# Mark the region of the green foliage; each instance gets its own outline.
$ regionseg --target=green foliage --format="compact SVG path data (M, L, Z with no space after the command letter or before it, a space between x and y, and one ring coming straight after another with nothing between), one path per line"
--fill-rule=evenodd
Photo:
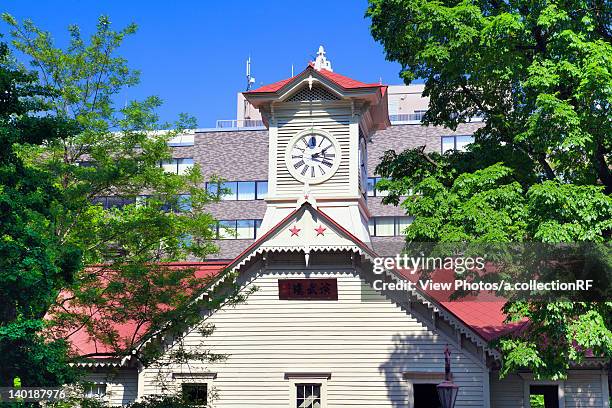
M479 144L505 144L508 150L522 153L528 157L541 175L550 180L559 179L569 183L603 185L607 194L612 193L611 148L612 59L611 26L612 5L608 2L572 1L561 3L548 1L535 3L527 1L499 2L495 0L461 1L404 0L371 0L367 13L372 20L372 35L385 46L388 59L397 61L402 65L401 76L408 82L416 78L425 79L425 96L430 96L430 108L425 116L425 123L454 127L475 116L482 115L486 125L475 134Z
M138 402L131 403L127 408L191 408L199 406L185 401L181 396L165 395L146 396L142 401Z
M22 386L55 386L71 382L77 377L77 372L69 364L68 352L69 348L65 340L47 341L41 333L45 328L44 321L37 319L25 319L21 317L13 321L0 325L0 355L2 355L2 364L0 368L0 385L5 386L13 386L13 379L18 376L23 379Z
M172 157L168 142L171 138L195 127L195 121L183 113L175 123L160 123L155 111L161 104L160 98L152 96L140 101L131 101L118 109L114 103L120 91L138 84L139 73L129 68L125 59L119 56L118 50L125 38L135 33L137 27L133 24L119 31L113 30L109 18L101 17L93 34L85 40L77 26L69 27L70 41L65 49L55 46L50 34L39 29L29 20L20 23L10 15L3 14L4 21L11 27L12 46L30 59L44 86L53 91L44 99L48 109L64 120L78 124L78 132L66 133L42 146L19 146L18 155L31 168L49 175L60 199L45 204L50 213L54 234L62 248L77 248L87 266L71 276L57 302L51 309L51 334L58 338L68 338L78 331L86 331L91 338L122 355L142 341L177 325L181 327L198 319L200 305L191 301L209 281L190 268L168 266L169 262L203 258L217 249L213 244L215 220L204 208L213 200L203 188L204 180L199 168L195 167L184 174L165 173L159 163ZM103 208L95 199L106 196L122 197L128 204L115 208ZM133 331L119 333L117 328L128 322ZM40 308L44 315L55 296L50 296L46 305ZM68 257L67 264L78 257Z
M73 121L48 114L44 100L51 95L51 90L38 84L36 74L15 66L6 44L0 44L0 111L0 300L0 353L2 360L0 367L0 386L11 386L14 377L22 377L24 386L41 385L56 385L70 380L74 374L67 364L66 345L63 341L46 342L41 334L45 324L42 318L63 287L73 280L81 265L81 251L77 246L62 242L55 234L56 223L50 208L61 200L61 191L56 188L54 176L47 171L30 167L18 154L19 148L37 148L47 143L54 143L59 137L68 136L78 128Z
M453 129L477 116L483 117L483 125L474 133L475 141L466 152L451 151L443 155L432 152L425 146L400 153L387 152L376 170L378 174L389 179L380 183L379 188L389 190L385 203L400 204L416 219L407 229L407 241L499 243L536 241L546 243L609 242L612 231L612 61L612 4L604 2L575 1L565 2L495 1L371 0L366 15L372 19L371 32L384 45L388 59L401 63L401 75L407 83L417 78L425 80L425 95L431 99L424 124L443 125ZM580 363L588 350L598 356L612 357L612 307L610 303L529 302L519 301L505 305L510 320L530 319L529 328L514 336L503 339L497 344L504 353L503 374L525 368L532 369L537 377L562 378L572 363ZM600 259L610 259L609 246L604 246Z
M545 408L544 395L530 395L530 402L529 400L530 405L528 405L532 408Z

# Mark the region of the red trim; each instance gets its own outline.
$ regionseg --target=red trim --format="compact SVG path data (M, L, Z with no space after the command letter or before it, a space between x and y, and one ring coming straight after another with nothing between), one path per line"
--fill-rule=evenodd
M185 261L169 262L163 263L163 265L174 266L224 266L229 264L230 260L206 260L204 261Z
M370 256L377 257L378 255L366 244L338 223L328 215L321 210L315 209L319 214L334 226L344 233L352 240L362 249L367 252Z
M234 265L234 264L238 262L240 258L252 251L254 248L264 241L282 225L286 222L298 212L302 207L294 210L283 219L248 247L230 262L225 268L231 269Z

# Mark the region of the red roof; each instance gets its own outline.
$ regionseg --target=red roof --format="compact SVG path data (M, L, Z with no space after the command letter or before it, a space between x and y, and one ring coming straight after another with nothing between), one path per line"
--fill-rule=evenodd
M295 79L301 76L306 72L310 70L314 71L326 78L337 85L344 89L350 89L371 88L380 87L386 90L386 86L378 83L364 83L331 71L325 69L315 70L313 63L310 63L304 71L297 75L274 83L262 86L256 89L245 92L249 94L254 93L272 93L276 92Z
M454 301L440 302L445 308L464 323L469 326L487 341L496 339L507 333L512 332L524 325L524 321L513 323L505 323L506 315L502 310L506 300L490 301L481 301L458 300Z
M98 341L90 336L85 327L81 327L70 334L68 338L71 344L73 350L77 355L84 356L96 354L95 358L113 358L115 350L103 343ZM228 261L205 261L203 262L176 262L164 264L170 267L181 268L193 268L195 278L209 278L215 276L227 266ZM120 324L114 324L114 328L121 339L139 338L147 332L149 326L147 324L139 326L136 322L131 321ZM86 311L88 316L94 321L99 312L94 309ZM60 293L59 298L69 295L67 293Z

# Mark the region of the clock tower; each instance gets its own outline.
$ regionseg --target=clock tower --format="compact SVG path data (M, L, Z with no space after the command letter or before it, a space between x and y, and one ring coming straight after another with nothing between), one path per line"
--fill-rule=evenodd
M263 120L269 130L269 170L267 208L261 227L262 234L272 228L306 200L333 219L341 226L362 241L369 244L367 197L367 145L373 132L390 126L387 108L387 87L380 84L363 83L333 72L322 45L315 61L309 64L304 71L293 77L243 93L245 98L261 112Z

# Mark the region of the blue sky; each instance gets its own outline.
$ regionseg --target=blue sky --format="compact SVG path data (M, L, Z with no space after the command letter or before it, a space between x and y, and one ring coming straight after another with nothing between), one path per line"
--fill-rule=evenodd
M148 95L159 95L165 102L159 113L162 121L173 121L181 111L196 117L199 127L214 127L216 119L236 119L236 93L245 89L245 60L250 54L252 61L252 72L257 81L256 85L270 83L290 76L292 63L297 74L314 56L320 44L324 44L334 71L367 82L377 82L381 77L386 84L401 84L398 74L399 64L386 61L382 47L373 40L369 32L369 20L364 19L367 0L247 1L230 0L214 1L54 0L5 0L3 9L19 19L30 18L40 27L51 32L59 44L65 42L68 24L78 24L84 33L91 32L99 15L108 15L116 30L131 22L138 23L139 31L127 40L119 52L127 58L131 67L142 71L141 84L121 95L121 99L141 99ZM8 27L2 26L1 32L6 33Z

